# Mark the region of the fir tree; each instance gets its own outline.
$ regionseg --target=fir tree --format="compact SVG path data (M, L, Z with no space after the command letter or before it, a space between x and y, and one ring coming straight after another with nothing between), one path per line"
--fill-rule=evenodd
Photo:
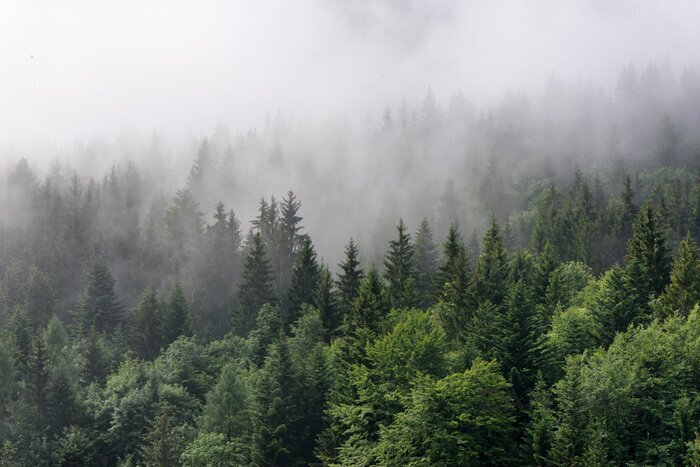
M678 312L684 316L687 316L695 305L700 302L700 261L698 257L698 250L694 240L688 235L681 243L677 253L674 257L670 277L670 283L660 297L662 306L672 312Z
M155 417L151 422L151 428L144 438L144 444L140 451L145 465L159 466L166 467L178 465L178 454L181 449L177 444L177 440L174 435L169 412L169 408L167 403L160 403Z
M159 353L161 346L161 333L164 311L164 307L154 288L150 287L144 293L142 297L141 302L135 311L134 326L132 331L133 347L138 357L147 360L154 358Z
M169 301L163 310L163 316L159 332L164 346L168 345L182 335L187 336L192 336L192 330L189 306L181 284L178 280L172 290Z
M507 266L507 257L499 226L494 216L491 220L491 225L484 237L482 252L477 263L476 278L476 293L479 304L489 301L495 305L500 305L503 301L505 295L508 271Z
M124 313L122 305L115 292L115 281L104 261L98 260L93 265L87 276L85 290L81 298L79 307L74 317L74 323L78 331L84 334L93 327L100 332L114 331L124 320Z
M244 265L243 280L238 292L240 307L234 320L234 325L239 335L247 335L255 321L255 317L260 307L266 303L274 303L275 299L271 283L271 272L261 233L257 232L253 237L253 241Z
M366 277L362 279L358 293L353 303L353 308L351 313L346 316L346 321L350 330L360 327L366 328L373 331L378 331L382 321L386 316L390 306L387 295L378 272L373 266L369 271Z
M359 266L359 251L352 237L345 248L345 260L339 264L340 272L338 273L337 286L339 298L339 303L344 315L349 314L353 303L359 291L361 281L363 277L363 273Z
M412 292L415 288L416 270L415 257L415 253L410 236L402 219L401 218L396 228L398 233L397 239L389 242L390 247L385 259L384 264L385 269L384 276L388 284L387 290L391 306L395 308L411 308L414 304L410 299L414 296Z
M319 266L310 236L306 235L302 239L298 257L294 266L290 288L288 293L289 305L289 314L286 321L288 325L294 323L301 313L301 306L304 304L315 305L315 295L319 280Z
M634 225L632 237L628 243L626 261L629 263L638 262L643 272L641 273L647 277L638 277L639 281L647 283L652 293L657 296L663 291L669 279L670 266L666 244L666 237L661 219L656 210L649 206L640 212Z
M30 357L27 370L27 393L30 404L31 403L36 415L35 421L40 431L46 430L45 422L47 414L47 395L49 379L49 363L44 341L41 335L37 334L34 338L33 347Z
M418 300L418 305L424 308L430 306L433 302L434 288L433 290L434 283L433 276L435 275L437 264L437 248L434 242L431 228L427 218L423 218L415 235L415 252L417 267L416 283L415 283Z
M188 188L199 196L203 195L204 189L204 183L210 169L210 153L209 144L207 138L204 138L200 144L192 167L191 168L187 181Z
M327 266L323 265L320 271L318 286L315 293L315 304L318 309L322 323L326 332L326 336L328 341L337 334L337 330L341 326L343 319L342 312L338 304L338 299L330 271Z
M252 460L254 464L264 466L293 465L295 461L293 456L294 448L294 437L293 428L298 419L295 408L295 398L297 394L296 376L292 370L293 366L289 355L286 339L281 335L277 342L272 345L268 356L257 378L253 392L254 396L252 447Z

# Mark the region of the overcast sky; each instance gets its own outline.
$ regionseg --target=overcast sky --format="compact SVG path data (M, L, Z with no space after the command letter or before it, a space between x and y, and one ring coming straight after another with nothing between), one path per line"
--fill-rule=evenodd
M610 85L622 64L632 61L639 65L668 58L676 68L697 64L700 57L700 2L660 0L519 1L361 0L138 1L0 0L0 145L16 145L40 137L59 145L96 134L111 137L123 131L199 134L210 131L219 120L241 130L261 123L266 113L280 111L293 116L320 116L330 112L345 112L355 116L396 104L404 97L416 100L430 85L440 100L459 89L478 103L486 102L509 87L537 92L553 73L561 78Z

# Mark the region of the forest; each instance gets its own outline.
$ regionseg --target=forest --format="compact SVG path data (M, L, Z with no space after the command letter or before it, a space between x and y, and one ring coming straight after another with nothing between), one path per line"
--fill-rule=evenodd
M443 106L430 89L415 105L405 103L355 125L344 117L318 123L271 117L262 131L232 134L222 127L179 148L190 167L178 173L177 151L161 138L92 143L73 150L73 167L57 158L50 166L35 167L19 154L3 173L0 234L0 465L226 466L231 465L700 465L700 78L691 70L675 76L667 64L623 68L613 91L551 79L541 96L508 92L495 108L477 109L460 93ZM89 162L99 152L116 155L110 167ZM327 150L325 158L303 156Z

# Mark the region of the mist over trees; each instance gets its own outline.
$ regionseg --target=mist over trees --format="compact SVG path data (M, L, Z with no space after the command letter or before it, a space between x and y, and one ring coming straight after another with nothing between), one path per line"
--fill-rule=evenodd
M20 153L2 177L0 242L0 463L11 465L502 465L697 464L700 460L699 356L700 126L700 78L690 70L677 76L668 64L623 67L614 91L550 79L541 96L509 91L494 108L478 109L459 93L442 102L432 93L358 123L343 117L308 122L276 115L260 129L234 134L222 127L177 149L159 137L90 144L47 166L30 164ZM101 148L115 157L100 169L87 163Z

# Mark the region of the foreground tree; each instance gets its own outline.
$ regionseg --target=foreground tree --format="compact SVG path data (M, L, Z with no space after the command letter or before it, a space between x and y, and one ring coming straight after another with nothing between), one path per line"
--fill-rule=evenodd
M387 289L390 302L392 307L397 308L414 306L415 300L415 285L416 275L415 252L410 236L402 219L401 218L396 228L399 236L396 239L389 242L389 249L384 264L385 269L384 276L388 285Z
M255 317L261 306L267 303L276 303L271 283L271 272L264 244L259 231L252 236L252 243L249 247L249 252L244 265L243 282L238 292L240 306L234 318L234 327L239 335L246 336L255 322Z

